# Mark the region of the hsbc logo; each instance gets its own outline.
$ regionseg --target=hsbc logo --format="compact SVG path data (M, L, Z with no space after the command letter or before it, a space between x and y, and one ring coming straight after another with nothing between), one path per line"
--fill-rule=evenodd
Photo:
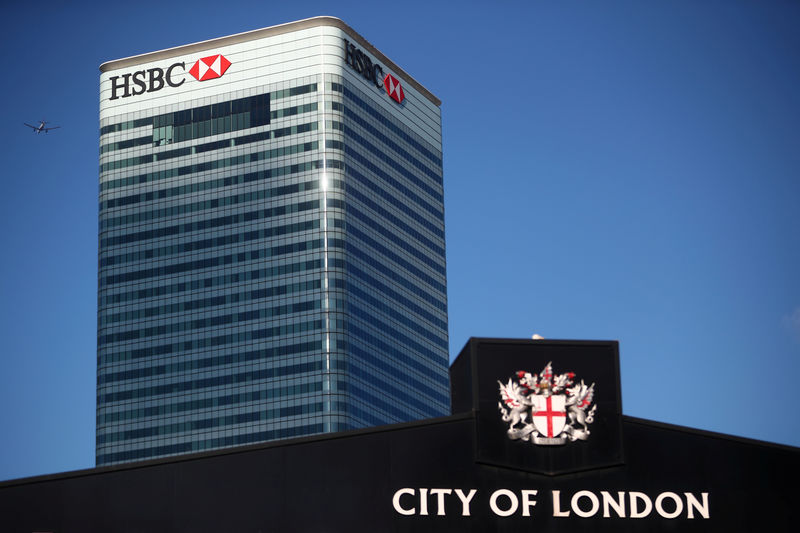
M176 76L185 71L185 62L171 64L167 69L155 68L128 73L110 78L112 94L110 100L140 95L144 93L157 92L166 86L179 87L184 83L185 79L176 80ZM197 60L188 72L199 82L220 78L231 66L231 62L220 53Z
M388 95L399 104L404 100L404 92L400 83L393 75L387 74L384 79L384 86Z
M384 76L382 68L378 63L373 63L370 58L353 44L344 38L345 58L345 62L366 79L374 83L376 87L385 89L389 97L401 104L405 96L399 80L391 74L387 74Z
M193 65L189 72L197 81L205 81L221 77L227 70L232 63L220 54L211 56L206 57L199 60Z

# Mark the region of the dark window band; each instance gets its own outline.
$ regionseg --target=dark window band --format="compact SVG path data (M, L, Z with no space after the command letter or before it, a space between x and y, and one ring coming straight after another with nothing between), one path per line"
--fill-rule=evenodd
M362 248L351 243L346 245L346 249L348 254L368 265L387 277L387 279L392 280L422 299L443 310L443 301L422 288L419 283L413 283L406 277L400 274L396 268L391 268L385 264L387 262L377 260L373 254L363 253ZM444 291L440 291L443 296Z
M189 281L184 281L167 285L155 286L113 294L105 294L100 297L100 306L107 310L110 306L122 304L141 299L155 298L168 295L179 294L183 292L218 287L255 280L264 280L269 278L322 269L322 263L320 259L284 264L242 272L238 272ZM329 268L336 268L343 269L345 262L341 259L331 258L327 261Z
M425 239L421 243L413 242L409 242L406 238L401 236L395 232L390 230L383 225L377 223L375 219L366 215L351 204L347 210L348 215L363 223L365 227L370 228L383 236L387 242L391 242L403 249L410 255L414 257L445 277L446 269L444 265L444 250ZM420 243L426 247L419 246Z
M322 330L324 323L323 319L304 322L299 322L244 332L235 333L141 348L104 354L99 356L100 364L103 364L164 355L200 349L210 348L232 344L263 340L275 337L305 333Z
M258 320L269 320L284 316L319 310L321 306L320 299L281 305L260 309L232 313L204 318L194 319L187 321L164 324L98 336L98 347L118 343L135 343L141 340L147 340L153 337L194 331L207 328L224 326L231 327L246 322Z
M323 248L323 242L320 238L315 240L276 246L259 250L253 250L180 263L118 274L114 274L100 277L100 287L150 278L186 272L219 266L226 266L248 261L268 258L300 252L316 250ZM344 243L338 239L328 239L328 248L344 248Z
M100 317L98 322L100 328L115 323L151 319L162 315L195 311L209 307L217 307L243 303L254 300L279 296L283 296L320 289L322 280L316 279L301 282L249 290L237 293L216 296L137 309Z
M383 201L389 203L398 209L431 232L442 239L444 239L445 235L442 227L435 224L427 217L423 216L418 210L409 207L408 203L400 200L378 184L356 170L351 166L347 166L346 171L347 176L355 179L361 185L367 188L373 193L381 197ZM355 187L347 188L348 193L382 214L387 213L385 216L389 217L388 213L384 208L375 209L372 205L378 206L380 205L354 189Z
M153 125L155 116L142 118L124 122L112 124L105 126L100 129L100 136L111 133L125 130ZM268 97L270 101L273 101L287 97L306 94L317 91L317 84L313 83L287 89L265 93ZM160 117L165 115L157 115Z
M433 162L438 166L442 166L442 159L440 153L427 148L428 143L419 139L416 135L410 133L397 125L395 120L391 119L373 107L366 103L365 99L359 97L359 92L347 86L341 86L341 90L346 98L350 100L401 138Z
M108 369L101 369L98 378L98 385L163 376L167 374L199 371L225 365L235 365L240 363L265 361L272 358L290 355L296 356L302 353L322 350L322 341L318 340L242 352L238 351L234 353L178 362L108 373ZM154 416L174 413L181 410L168 410L166 405L135 409L142 412L142 416ZM98 417L98 424L110 421L125 420L134 416L117 413L110 413L104 418ZM223 405L223 403L216 403L213 405Z
M104 238L100 242L100 247L103 251L109 247L166 237L172 237L177 235L249 222L268 219L318 209L320 201L316 200L251 211L193 222L179 224L151 230L147 230Z
M169 188L124 196L101 201L99 205L99 212L112 208L129 206L138 203L165 199L192 193L196 193L226 187L291 175L322 168L322 161L318 160L254 172L187 184Z
M100 258L99 265L101 269L144 260L151 260L191 252L197 252L219 247L247 243L247 242L315 230L320 228L320 220L312 220L290 224L276 226L234 234L171 245L149 249L141 249L133 252Z
M228 157L207 162L197 163L179 167L111 180L100 183L101 192L105 190L172 178L185 175L195 174L206 171L220 169L274 158L317 150L319 146L318 140L310 142L241 155Z
M416 168L431 178L441 188L443 180L441 163L437 164L436 168L432 169L419 160L397 143L369 123L347 106L344 106L344 116L349 120L353 121L395 152L399 155L402 160L410 162ZM347 125L344 129L346 135L352 131Z
M161 456L240 445L272 440L322 433L324 427L322 423L269 430L237 435L176 444L165 445L134 450L98 454L95 463L99 466L117 462L138 460ZM298 388L296 392L286 394L305 394L313 391L307 386L307 390ZM330 431L338 431L337 427L333 423Z
M421 307L389 286L363 271L351 263L348 266L348 275L352 276L362 282L369 285L389 298L398 302L404 307L428 320L441 329L447 330L447 323ZM436 299L432 299L433 301L426 300L442 312L446 314L447 307L445 303Z
M410 189L370 160L348 145L343 148L346 155L350 157L378 178L383 182L388 184L420 207L434 216L436 220L443 220L444 216L443 211L439 208L433 206ZM440 207L443 204L439 202ZM348 172L350 167L348 165Z
M409 368L417 371L422 375L440 383L444 386L448 386L449 382L447 375L441 374L429 367L421 363L418 357L410 356L406 351L399 349L393 344L387 343L363 330L351 322L348 325L349 334L358 339L365 344L392 356L394 361L400 362ZM351 342L350 349L355 353L360 350L354 342ZM430 354L432 362L436 360L437 355L425 350Z
M323 412L324 404L320 402L304 404L288 407L279 407L268 409L261 409L244 413L186 421L104 434L96 436L96 444L100 445L122 441L146 438L161 437L172 434L198 431L233 425L264 422L286 417L318 414Z
M170 217L196 213L201 211L240 204L249 202L315 190L319 189L319 181L315 180L297 183L228 196L218 197L208 200L162 208L109 218L101 221L101 230L106 230L121 226L140 223ZM334 183L328 184L333 188L337 188L340 182L334 179Z
M98 396L98 405L152 397L170 394L180 394L209 388L236 384L238 387L254 381L294 376L322 370L322 361L315 361L284 366L210 377L157 385L147 386L140 388L102 394Z
M347 229L349 236L354 237L366 245L415 276L428 285L443 294L446 294L446 286L441 282L407 261L384 245L352 226ZM348 251L352 250L349 245Z

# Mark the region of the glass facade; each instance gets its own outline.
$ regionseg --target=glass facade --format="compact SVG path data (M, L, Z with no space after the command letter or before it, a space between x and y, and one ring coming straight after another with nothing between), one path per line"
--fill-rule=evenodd
M387 106L342 68L232 89L121 113L101 112L100 151L97 417L96 458L97 466L449 414L447 314L441 146L400 116L403 106Z

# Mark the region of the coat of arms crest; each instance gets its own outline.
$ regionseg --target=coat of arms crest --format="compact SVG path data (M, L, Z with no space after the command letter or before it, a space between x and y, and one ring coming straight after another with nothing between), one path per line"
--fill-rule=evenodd
M542 445L559 445L578 440L587 440L590 434L589 426L594 420L596 404L589 410L594 394L594 383L587 387L582 379L579 384L573 384L575 374L571 372L555 375L550 361L539 374L523 371L519 371L504 384L498 380L501 400L498 405L503 421L509 424L507 434L510 440L520 440Z

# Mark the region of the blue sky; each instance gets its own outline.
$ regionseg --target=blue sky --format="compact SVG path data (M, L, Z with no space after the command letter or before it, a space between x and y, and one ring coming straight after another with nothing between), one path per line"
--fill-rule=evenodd
M2 157L0 208L0 470L0 480L94 466L98 124L98 65L109 60L323 14L340 17L442 99L451 353L454 357L470 336L527 338L534 333L558 339L618 339L620 343L624 413L639 417L797 446L800 442L800 422L794 404L800 352L800 2L723 0L519 2L448 2L231 2L152 2L85 4L46 2L5 7L0 23L4 79L0 87L0 153ZM34 135L22 125L44 118L62 127L47 135Z

